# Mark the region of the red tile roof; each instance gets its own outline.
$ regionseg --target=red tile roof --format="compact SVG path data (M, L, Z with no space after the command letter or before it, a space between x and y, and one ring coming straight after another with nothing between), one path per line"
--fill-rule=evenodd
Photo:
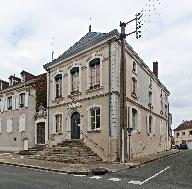
M176 129L173 130L175 131L179 131L183 130L192 129L192 120L190 121L185 121L179 125Z

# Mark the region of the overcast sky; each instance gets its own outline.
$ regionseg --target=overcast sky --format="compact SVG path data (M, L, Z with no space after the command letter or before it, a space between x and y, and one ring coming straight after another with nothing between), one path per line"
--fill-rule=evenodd
M54 43L55 59L88 32L88 27L91 22L93 31L100 32L108 32L114 29L119 29L119 21L127 21L133 18L135 14L143 9L145 20L142 31L142 39L136 40L134 35L127 38L128 42L151 69L153 61L159 61L159 78L171 93L170 100L170 110L173 115L173 129L183 120L188 120L192 119L192 86L191 82L192 70L192 0L103 0L69 0L5 0L7 1L0 0L0 55L1 59L0 66L0 78L6 80L12 73L18 76L23 69L34 74L39 74L44 72L42 66L51 60L52 42L52 38L55 38ZM127 30L133 29L133 26L128 26Z

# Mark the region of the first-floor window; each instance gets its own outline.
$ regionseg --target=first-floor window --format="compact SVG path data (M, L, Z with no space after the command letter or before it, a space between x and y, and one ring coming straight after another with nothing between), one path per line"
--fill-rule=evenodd
M95 130L100 129L100 108L94 108L90 110L91 121L90 122L91 130Z
M11 96L7 98L7 106L8 110L12 110L12 96Z
M149 116L149 133L152 133L152 116Z
M55 116L56 126L56 133L62 133L62 114L59 114Z
M136 130L137 126L137 122L138 114L136 109L132 108L132 126L133 130Z
M25 106L25 93L21 93L19 96L19 99L20 103L19 101L20 105L21 108Z
M135 96L137 93L137 80L134 78L132 78L132 92Z

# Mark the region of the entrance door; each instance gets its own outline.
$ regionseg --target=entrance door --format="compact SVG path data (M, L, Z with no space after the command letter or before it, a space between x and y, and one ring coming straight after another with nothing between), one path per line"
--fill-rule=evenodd
M41 122L37 124L37 144L45 144L45 122Z
M80 114L78 112L74 112L71 117L71 139L80 139Z

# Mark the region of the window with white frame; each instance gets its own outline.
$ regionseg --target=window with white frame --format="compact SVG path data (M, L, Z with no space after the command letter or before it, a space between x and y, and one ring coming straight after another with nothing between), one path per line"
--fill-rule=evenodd
M132 126L133 130L136 130L137 129L138 119L138 113L136 109L132 108Z
M78 93L79 91L79 83L80 85L79 76L79 67L75 67L70 70L71 78L71 94Z
M163 113L163 101L162 99L160 103L161 107L161 113Z
M153 116L149 114L147 114L147 134L152 135L150 134L155 135L155 121Z
M150 76L149 81L149 87L152 88L152 78Z
M90 89L96 88L100 87L100 58L96 58L94 59L89 62L90 72Z
M19 104L21 108L25 106L25 93L21 93L19 96Z
M133 61L133 66L132 71L135 73L137 73L137 66L135 61Z
M90 110L90 126L91 130L95 130L100 129L100 108L93 108L91 109Z
M55 129L56 133L62 133L62 114L59 114L55 115Z
M55 77L55 97L57 98L61 98L62 96L62 74L57 74Z
M149 104L147 105L152 106L152 93L153 92L149 91Z
M136 78L133 77L132 80L132 94L135 95L137 94L137 82Z
M7 98L7 108L8 110L12 110L12 96L11 96Z

